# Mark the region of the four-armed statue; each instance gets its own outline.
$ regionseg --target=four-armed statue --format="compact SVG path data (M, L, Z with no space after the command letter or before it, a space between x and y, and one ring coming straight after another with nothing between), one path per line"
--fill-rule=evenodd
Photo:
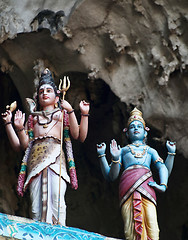
M104 143L97 145L97 150L103 175L104 175L105 179L113 181L118 177L121 166L122 166L124 170L120 180L119 193L121 210L124 223L124 227L125 239L130 240L159 240L159 229L157 220L156 205L156 197L155 190L162 192L166 192L168 179L171 172L173 165L176 147L174 142L167 141L166 145L168 150L168 155L165 164L159 156L157 151L146 144L145 140L147 136L148 127L146 127L144 119L142 117L142 112L135 108L130 114L130 118L128 120L128 129L125 130L130 143L121 149L113 139L110 145L110 150L112 157L112 161L110 165L108 163L105 156L106 145ZM159 175L159 184L153 180L152 173L150 167L152 163L157 170Z
M84 141L87 135L88 127L89 104L84 101L80 101L81 118L81 122L79 126L72 106L65 100L60 101L60 91L62 91L64 97L66 89L60 89L58 90L55 84L51 73L49 69L45 69L41 75L37 92L37 98L36 109L34 100L27 99L30 106L30 114L24 127L25 118L25 114L18 110L15 114L13 127L11 119L12 119L12 110L8 109L2 116L6 129L9 140L14 150L18 151L25 150L25 155L22 161L21 169L18 180L18 186L17 191L21 196L28 186L30 186L30 194L32 205L32 209L33 219L36 220L55 224L59 223L60 224L65 225L66 215L66 206L64 198L67 185L67 182L71 182L73 188L77 189L77 181L71 143L70 139L69 132L74 139L78 139L82 142ZM69 176L66 169L65 153L61 151L62 142L61 137L63 132L65 143L67 159L69 168ZM26 166L28 175L25 182Z

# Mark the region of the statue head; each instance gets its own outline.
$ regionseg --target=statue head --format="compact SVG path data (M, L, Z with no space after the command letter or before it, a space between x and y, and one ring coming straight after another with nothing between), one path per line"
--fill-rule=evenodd
M37 104L37 110L40 110L39 97L39 89L42 87L40 86L46 85L50 85L53 89L56 97L57 95L59 98L59 90L58 92L57 87L52 76L52 75L51 71L47 68L42 72L40 79L39 80L39 85L37 89L37 98L36 96ZM58 101L58 105L60 108L60 105Z
M131 142L134 141L138 140L139 141L144 141L146 139L147 135L147 131L149 131L149 130L148 126L147 128L145 122L142 116L142 112L136 108L134 108L131 112L128 121L127 125L128 127L125 131L128 138Z

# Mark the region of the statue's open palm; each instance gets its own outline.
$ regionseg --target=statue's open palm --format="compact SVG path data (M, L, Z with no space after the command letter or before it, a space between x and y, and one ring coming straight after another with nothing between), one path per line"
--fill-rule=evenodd
M121 149L119 145L117 145L117 143L114 138L111 142L110 147L110 151L113 158L114 159L118 159L121 153Z
M19 129L23 128L25 120L25 113L21 113L23 112L19 110L17 111L16 112L14 118L14 123L15 127Z

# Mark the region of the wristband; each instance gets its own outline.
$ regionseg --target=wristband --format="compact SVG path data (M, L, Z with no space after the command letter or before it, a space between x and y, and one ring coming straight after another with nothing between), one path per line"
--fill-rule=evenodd
M67 111L68 114L70 114L74 112L74 109L73 109L69 112Z
M90 114L85 114L81 113L81 116L85 116L88 117L89 115Z
M15 129L16 132L20 132L24 130L24 127L20 129Z
M12 121L8 121L10 122L7 122L4 124L5 126L9 124L12 124Z
M168 155L171 155L175 156L177 154L175 153L168 152Z

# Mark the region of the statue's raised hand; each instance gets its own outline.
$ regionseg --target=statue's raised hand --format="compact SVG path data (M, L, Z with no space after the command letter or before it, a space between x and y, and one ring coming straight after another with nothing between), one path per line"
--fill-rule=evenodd
M106 148L106 144L104 142L100 144L97 144L97 152L100 156L101 155L105 154Z
M89 112L90 104L88 103L84 100L82 100L79 105L81 113L84 114L88 114Z
M9 122L11 122L12 116L12 112L10 110L6 110L6 112L1 114L3 120L5 124Z
M176 142L167 141L166 144L166 146L168 150L168 152L173 153L175 153L176 149Z
M14 118L14 124L17 130L18 129L22 129L24 127L25 117L25 113L21 113L23 112L19 110L17 111L16 112Z
M112 157L114 160L118 160L120 156L121 152L121 149L119 145L117 145L117 143L114 138L111 142L110 146L110 150Z

